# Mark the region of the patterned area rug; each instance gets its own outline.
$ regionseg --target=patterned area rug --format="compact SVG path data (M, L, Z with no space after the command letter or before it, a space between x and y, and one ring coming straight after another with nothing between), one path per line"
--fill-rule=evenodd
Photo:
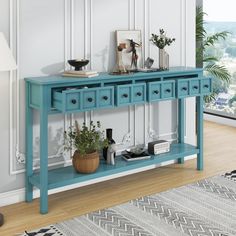
M39 236L127 236L184 236L188 235L195 236L203 236L207 235L216 236L236 236L236 171L232 171L224 175L202 180L192 184L157 194L136 199L124 204L107 209L100 210L53 225L31 232L26 232L22 235Z

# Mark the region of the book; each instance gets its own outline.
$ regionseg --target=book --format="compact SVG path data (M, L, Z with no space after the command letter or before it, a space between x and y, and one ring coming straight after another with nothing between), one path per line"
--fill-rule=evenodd
M99 75L98 73L94 74L88 74L90 75L82 74L73 74L64 72L62 75L62 76L67 77L71 77L84 78L88 78L95 77Z
M139 160L150 159L151 157L149 154L145 153L143 153L139 155L135 155L128 153L122 153L122 158L127 161L135 161Z
M63 73L70 74L83 75L87 75L98 74L98 72L96 71L82 70L77 71L73 70L68 70L70 71L66 71Z
M137 72L142 72L149 73L154 72L163 71L163 70L156 68L141 68L137 70L139 71Z

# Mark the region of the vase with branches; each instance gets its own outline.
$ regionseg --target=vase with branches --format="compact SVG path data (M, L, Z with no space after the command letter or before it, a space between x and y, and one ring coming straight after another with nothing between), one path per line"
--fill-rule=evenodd
M166 52L164 48L167 46L170 46L175 40L175 38L171 38L167 37L165 31L162 29L160 29L159 32L160 33L159 35L155 34L151 34L151 36L150 40L153 44L159 48L159 69L164 70L168 69L169 67L169 56Z

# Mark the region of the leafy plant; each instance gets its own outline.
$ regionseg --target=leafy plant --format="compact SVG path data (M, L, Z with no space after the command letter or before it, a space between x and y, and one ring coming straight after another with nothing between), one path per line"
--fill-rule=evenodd
M97 121L96 125L91 121L89 126L87 127L85 123L84 122L81 128L81 130L77 121L75 121L75 126L70 126L68 132L65 131L65 139L66 143L65 144L65 149L67 150L71 150L73 146L80 154L81 155L89 154L102 149L103 148L108 146L108 140L104 138L103 132L100 131L101 125L99 121Z
M165 46L170 46L172 42L176 41L175 40L175 38L171 38L167 37L164 30L162 29L159 30L160 34L161 35L154 34L150 34L152 35L150 41L160 49L164 49Z
M231 76L228 70L224 65L220 65L219 62L219 58L218 58L214 55L210 55L206 53L207 48L210 47L215 46L215 44L221 40L225 40L226 38L230 33L231 32L226 31L218 32L212 35L207 35L207 33L204 27L205 22L204 21L204 15L207 15L203 11L202 7L197 7L196 10L196 62L197 66L199 66L203 67L205 74L208 75L212 76L217 79L215 80L220 80L223 86L223 84L225 84L229 85L230 80ZM217 93L213 88L213 92L210 96L205 96L205 102L210 102L216 98Z
M229 100L229 104L231 107L233 103L236 102L236 95L235 95Z

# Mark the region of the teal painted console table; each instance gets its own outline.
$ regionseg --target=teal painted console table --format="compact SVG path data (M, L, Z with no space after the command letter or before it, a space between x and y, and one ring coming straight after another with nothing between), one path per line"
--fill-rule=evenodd
M40 189L40 212L43 214L48 212L48 190L96 178L110 175L155 164L170 160L178 160L178 163L183 163L185 156L197 154L197 170L203 170L203 95L209 94L212 89L212 83L211 78L205 78L201 69L194 68L176 67L167 71L147 73L138 73L121 76L113 76L102 72L98 77L90 78L67 78L59 76L28 78L25 79L26 83L26 201L31 202L33 198L33 185ZM132 162L127 162L117 157L115 166L107 165L102 160L99 169L93 174L76 174L71 166L52 170L48 170L48 115L58 113L68 113L88 111L96 109L113 108L135 104L142 104L148 102L155 102L173 99L178 99L178 144L171 144L171 152L156 156L152 156L151 159ZM185 106L184 99L195 95L197 106L197 147L184 143L185 123ZM33 167L33 109L38 110L40 115L40 171L34 174Z

